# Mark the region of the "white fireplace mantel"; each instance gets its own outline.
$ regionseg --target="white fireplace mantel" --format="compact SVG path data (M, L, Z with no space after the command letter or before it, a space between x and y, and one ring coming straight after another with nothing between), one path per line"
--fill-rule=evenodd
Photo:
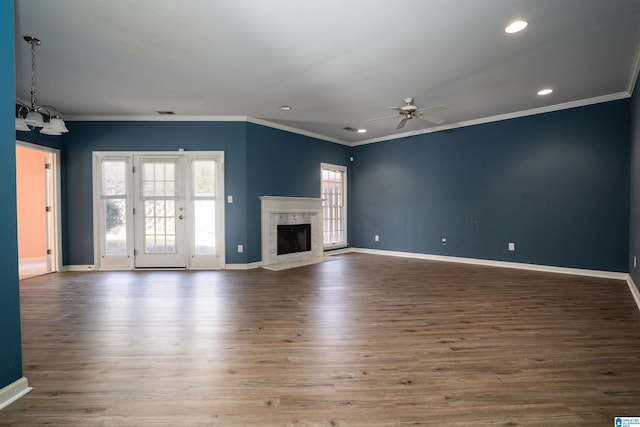
M267 269L278 270L315 263L323 261L322 224L322 199L316 198L269 196L261 196L262 240L262 266ZM303 224L311 223L311 251L300 252L281 255L277 255L277 225Z

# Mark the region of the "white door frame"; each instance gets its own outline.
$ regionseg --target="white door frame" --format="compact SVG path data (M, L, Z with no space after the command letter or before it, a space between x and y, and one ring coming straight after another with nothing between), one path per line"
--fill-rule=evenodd
M167 155L146 154L134 156L135 170L133 177L133 184L134 234L134 242L135 251L133 259L135 268L187 268L187 244L186 221L185 216L190 216L190 212L186 211L187 163L184 155ZM175 186L172 197L168 199L155 196L155 190L152 199L161 201L160 206L165 205L167 201L174 200L174 210L172 215L174 220L174 244L175 252L165 253L167 243L163 244L162 253L147 253L144 240L145 234L145 207L147 199L143 197L142 182L144 174L143 164L175 164L174 175L174 182ZM152 204L155 210L158 205L155 200ZM167 218L161 222L166 224Z
M53 148L18 140L16 140L16 145L46 153L51 158L51 179L44 183L46 196L48 203L51 209L50 216L47 216L47 249L51 251L47 256L47 266L48 272L55 272L62 271L61 218L61 209L60 196L61 192L60 169L60 150Z
M192 227L187 224L185 236L186 250L186 269L224 269L225 265L224 202L224 152L218 151L93 151L93 184L94 266L96 270L136 270L134 250L142 250L136 247L134 236L134 225L136 221L133 214L134 203L133 198L139 189L134 189L134 181L132 169L127 172L127 194L126 198L127 208L126 216L127 240L127 256L117 257L103 258L102 249L104 241L104 232L101 226L103 220L101 201L101 192L100 161L108 159L127 159L129 168L132 168L139 157L178 157L183 158L186 166L186 174L190 176L190 162L195 159L215 159L218 163L217 177L216 220L216 263L210 263L193 254L192 244L194 240ZM191 206L188 188L185 192L185 207ZM188 176L184 181L185 187L190 185L192 177Z

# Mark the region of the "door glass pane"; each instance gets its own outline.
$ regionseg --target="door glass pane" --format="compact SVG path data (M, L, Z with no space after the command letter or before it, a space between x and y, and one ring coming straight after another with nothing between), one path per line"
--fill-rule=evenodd
M165 195L168 197L175 197L176 195L175 181L166 181L165 184Z
M144 239L145 243L145 253L153 254L164 253L175 253L176 251L175 244L170 247L164 244L170 237L174 243L176 235L175 224L175 218L172 218L164 216L147 216L145 219Z
M163 163L159 163L155 165L155 173L154 180L159 181L164 181L165 179L165 164Z
M165 201L166 215L168 217L174 217L175 215L175 201L173 200L167 200Z
M113 196L126 194L126 161L116 161L102 161L102 195Z
M127 256L126 239L126 199L108 199L104 200L105 236L105 245L104 252L106 256Z
M166 249L168 253L175 253L176 251L176 237L173 235L167 235L166 240Z
M172 160L167 162L161 162L145 163L142 168L142 195L144 198L153 197L176 197L175 169L176 165Z
M192 164L193 176L193 193L195 197L215 197L215 182L216 162L213 160L194 160Z
M155 216L155 202L152 200L146 200L145 203L145 217L150 218L154 218Z
M143 164L142 187L144 202L144 253L149 254L175 254L177 250L176 241L176 217L175 200L170 200L166 198L173 198L176 193L175 171L176 163L172 160L164 162L151 162Z
M155 250L155 240L153 235L148 235L146 236L145 237L145 253L153 253Z
M195 200L194 205L195 235L195 255L215 255L216 251L215 244L215 200Z

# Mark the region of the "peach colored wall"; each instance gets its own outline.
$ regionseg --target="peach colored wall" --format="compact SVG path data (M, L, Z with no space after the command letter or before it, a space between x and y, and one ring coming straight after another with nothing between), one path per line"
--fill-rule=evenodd
M46 256L46 213L45 172L44 168L46 153L28 148L17 146L16 151L17 183L18 244L19 258L33 258Z

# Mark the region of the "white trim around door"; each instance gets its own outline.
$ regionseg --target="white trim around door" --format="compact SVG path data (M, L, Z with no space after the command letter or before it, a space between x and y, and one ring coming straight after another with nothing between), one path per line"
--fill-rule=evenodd
M39 151L45 154L45 181L43 184L45 188L46 206L46 246L47 250L46 259L46 273L62 271L62 255L61 232L62 228L61 223L61 209L60 196L61 192L60 167L60 150L27 142L16 140L16 147L17 146Z
M93 177L94 257L96 270L128 270L140 268L225 269L224 231L224 153L216 151L172 152L93 152Z

